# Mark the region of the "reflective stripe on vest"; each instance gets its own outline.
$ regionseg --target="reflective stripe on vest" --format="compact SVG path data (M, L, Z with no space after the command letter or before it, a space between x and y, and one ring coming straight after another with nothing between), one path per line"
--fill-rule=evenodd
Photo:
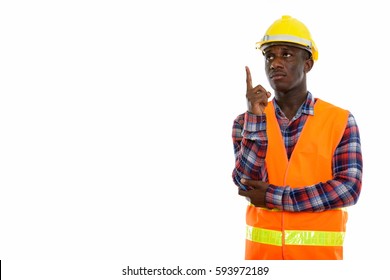
M309 231L289 230L285 230L285 245L300 245L323 246L341 246L343 245L345 233L343 232L338 232L316 231Z
M322 246L341 246L343 245L345 233L342 232L318 231L284 230L285 236L285 245L299 245ZM282 246L282 232L280 231L271 230L247 226L246 234L246 238L251 241L259 243L267 244L277 246Z
M251 241L259 243L261 243L278 246L282 246L282 232L273 230L259 228L253 227L247 225L246 234L246 238Z

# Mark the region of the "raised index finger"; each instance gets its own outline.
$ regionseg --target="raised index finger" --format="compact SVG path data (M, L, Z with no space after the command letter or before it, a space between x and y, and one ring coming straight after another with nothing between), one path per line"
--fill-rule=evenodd
M247 88L248 90L253 88L252 83L252 79L249 67L247 66L245 66L246 72L246 78Z

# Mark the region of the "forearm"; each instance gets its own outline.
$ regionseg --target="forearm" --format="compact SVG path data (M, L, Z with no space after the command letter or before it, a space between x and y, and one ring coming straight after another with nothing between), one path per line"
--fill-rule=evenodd
M267 141L265 126L265 116L256 116L249 113L241 114L234 122L233 127L233 139L235 159L235 167L232 175L234 183L245 190L245 186L241 184L240 179L242 178L262 181L267 180L267 174L265 166L265 160Z
M271 186L267 189L266 196L266 202L267 208L276 208L280 210L295 212L300 212L304 211L309 212L318 212L326 210L351 206L356 204L360 194L361 186L361 178L357 175L354 179L350 177L345 179L341 178L337 178L310 186L300 188L296 188Z

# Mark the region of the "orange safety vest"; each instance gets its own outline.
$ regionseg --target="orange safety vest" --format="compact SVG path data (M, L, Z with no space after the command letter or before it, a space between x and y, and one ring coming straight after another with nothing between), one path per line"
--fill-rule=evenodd
M247 208L246 222L247 222L245 259L295 259L299 260L322 259L343 259L343 242L346 229L347 213L344 209L337 209L318 212L290 212L256 207L250 203ZM279 125L275 115L275 109L271 101L266 108L268 145L265 160L270 184L295 188L327 181L333 178L332 169L332 160L335 150L343 135L347 123L349 112L317 98L314 108L314 115L308 117L289 161L287 156Z

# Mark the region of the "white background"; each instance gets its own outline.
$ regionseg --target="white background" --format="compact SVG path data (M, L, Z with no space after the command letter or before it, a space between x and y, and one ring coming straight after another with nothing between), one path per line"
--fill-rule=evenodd
M308 88L315 96L350 110L354 115L360 128L364 162L363 190L358 204L349 209L350 216L345 243L345 261L371 261L389 259L387 204L389 200L387 173L387 147L386 104L389 66L386 2L377 0L365 1L182 1L166 0L132 1L91 1L85 0L41 1L1 1L0 9L0 259L73 260L201 261L206 263L215 261L240 262L244 256L245 214L246 201L238 195L231 178L234 162L231 129L234 118L246 110L245 95L245 64L251 68L254 83L260 83L271 90L263 73L263 57L254 47L271 23L287 13L308 25L319 50L319 59L308 76Z

